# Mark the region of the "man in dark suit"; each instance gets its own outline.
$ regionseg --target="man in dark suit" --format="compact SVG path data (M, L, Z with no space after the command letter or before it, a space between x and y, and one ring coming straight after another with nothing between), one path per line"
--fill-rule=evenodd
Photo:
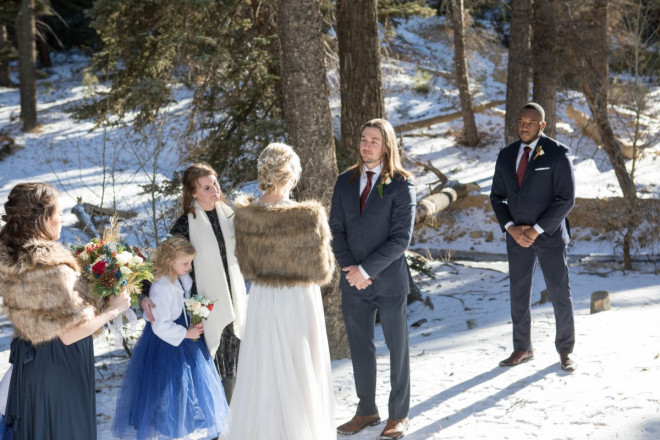
M556 325L555 345L560 357L561 369L572 372L577 366L570 357L575 341L573 310L565 248L569 242L569 227L567 217L575 202L574 174L568 148L543 134L545 113L542 107L535 103L529 103L520 110L517 128L520 139L500 151L497 159L490 197L492 206L503 232L507 233L506 238L510 280L510 297L513 328L513 352L510 357L500 362L500 366L514 366L534 358L531 340L531 315L530 306L532 282L537 257L540 264L554 310Z
M391 389L388 406L389 418L380 439L399 439L407 433L410 392L408 333L406 308L409 289L407 266L404 253L411 239L416 205L414 185L410 174L402 167L394 130L389 122L382 119L375 119L366 123L362 128L358 163L339 176L334 189L329 223L333 236L333 251L342 270L340 285L343 303L342 308L351 354L357 395L359 399L356 415L348 422L338 427L337 431L342 434L354 434L369 426L381 423L375 400L376 380L376 360L374 338L375 316L378 311L386 343L390 351Z

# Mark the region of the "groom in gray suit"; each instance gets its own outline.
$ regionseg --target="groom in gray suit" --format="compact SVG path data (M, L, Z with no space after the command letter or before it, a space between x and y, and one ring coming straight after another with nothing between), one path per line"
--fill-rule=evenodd
M410 173L402 167L394 130L387 120L375 119L366 123L362 128L358 163L339 176L334 189L329 223L333 236L332 248L342 271L340 283L343 304L342 308L352 359L356 391L359 401L356 414L351 420L337 428L339 434L354 434L369 426L381 423L375 400L376 382L376 359L374 339L375 316L378 311L386 343L390 351L391 385L388 408L389 418L380 439L398 439L406 434L409 422L410 376L406 301L409 290L407 266L404 253L410 242L413 229L416 202L414 185Z
M572 372L577 366L570 357L575 341L573 310L566 254L570 234L567 216L575 204L575 189L573 169L568 148L543 134L545 113L542 107L535 103L529 103L520 110L516 128L520 139L500 151L497 159L490 197L492 206L502 230L506 232L506 239L510 281L510 302L513 327L513 353L499 364L504 367L514 366L532 359L530 299L536 260L538 258L554 310L556 327L555 347L560 356L561 369Z

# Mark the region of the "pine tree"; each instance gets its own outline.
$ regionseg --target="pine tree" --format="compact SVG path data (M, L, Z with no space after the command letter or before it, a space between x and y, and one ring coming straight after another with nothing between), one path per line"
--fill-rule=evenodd
M22 0L20 12L17 21L17 37L19 49L19 69L20 97L21 117L23 124L22 129L27 132L37 127L37 98L36 75L35 50L35 0Z
M329 211L331 201L333 184L337 176L334 140L326 80L326 71L321 26L321 18L318 0L278 0L277 20L281 50L281 61L283 106L289 142L293 145L300 157L303 171L297 190L298 200L315 199L321 201ZM348 348L341 308L341 296L338 286L337 270L333 282L323 288L324 307L329 344L332 358L336 359L348 357Z
M531 59L530 37L531 33L531 0L511 0L511 19L509 41L509 55L507 79L506 109L505 122L505 141L507 145L518 139L517 128L518 111L529 101L529 90Z
M277 91L279 57L272 2L256 2L237 0L194 0L183 2L176 0L97 0L90 12L102 45L101 49L95 56L95 67L102 77L112 78L109 90L78 111L78 117L95 117L101 123L115 121L111 116L122 118L134 114L132 122L137 130L154 121L159 114L176 99L176 89L182 85L192 91L192 100L187 120L190 141L185 147L190 160L208 160L221 175L234 182L251 178L255 175L254 151L284 134Z

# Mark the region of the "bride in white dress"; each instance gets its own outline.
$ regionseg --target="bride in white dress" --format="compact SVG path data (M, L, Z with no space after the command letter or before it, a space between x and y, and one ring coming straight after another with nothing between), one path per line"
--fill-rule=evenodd
M321 294L319 286L329 281L334 270L334 261L330 245L330 234L324 208L316 202L297 203L289 200L289 192L296 184L301 172L300 160L291 147L283 144L271 144L261 154L258 161L259 186L264 192L260 198L249 204L235 203L236 252L243 276L251 281L246 322L238 364L237 381L231 404L231 421L229 439L236 440L316 440L336 439L333 392L330 361Z

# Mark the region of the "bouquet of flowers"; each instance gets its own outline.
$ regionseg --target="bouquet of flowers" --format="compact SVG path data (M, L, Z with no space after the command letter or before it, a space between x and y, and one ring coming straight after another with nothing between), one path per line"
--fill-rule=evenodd
M213 309L213 302L206 298L201 296L196 295L188 299L185 299L184 302L186 309L191 315L191 325L196 325L207 319L210 313Z
M116 219L113 219L110 226L105 231L102 238L94 238L88 243L84 245L79 244L73 245L72 249L83 267L83 276L90 282L93 291L97 296L104 298L118 294L125 289L130 293L133 307L138 304L138 297L141 292L143 280L152 281L151 263L145 261L145 257L138 248L125 244L120 237Z
M206 298L201 296L194 296L184 300L186 310L190 313L191 319L191 327L202 322L202 320L206 320L213 309L213 302Z

